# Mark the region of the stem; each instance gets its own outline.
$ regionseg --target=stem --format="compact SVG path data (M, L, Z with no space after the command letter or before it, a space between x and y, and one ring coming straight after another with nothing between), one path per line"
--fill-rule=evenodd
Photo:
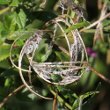
M57 110L57 92L55 96L54 94L53 106L52 110Z
M82 97L79 98L80 102L79 100L79 105L78 110L82 110Z
M98 23L103 21L105 19L109 17L110 17L110 13L107 14L101 18L90 25L89 26L82 29L79 31L82 32L83 31L84 33L84 31L93 27L98 24Z
M1 10L0 11L0 15L5 13L6 12L10 10L10 7L6 7L8 8L5 8Z
M102 79L106 82L110 84L110 80L104 76L100 73L95 70L94 68L90 67L89 67L92 72L93 72Z
M11 96L15 95L15 94L23 88L26 86L23 84L21 85L13 91L12 92L7 95L9 96L6 96L0 104L0 108L2 108L3 107L6 102L7 104L7 102Z
M57 99L58 99L59 102L64 104L69 110L73 110L72 109L71 105L64 101L64 99L57 94ZM55 96L56 94L53 90L50 90L53 95Z

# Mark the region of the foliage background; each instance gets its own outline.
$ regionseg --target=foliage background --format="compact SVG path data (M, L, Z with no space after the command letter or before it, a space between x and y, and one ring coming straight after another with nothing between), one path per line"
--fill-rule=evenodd
M12 44L13 41L18 37L24 35L22 34L29 35L31 31L42 28L45 22L50 20L59 15L56 11L55 13L54 7L57 1L58 0L46 0L46 4L44 0L0 0L0 100L1 104L2 104L5 97L22 84L21 80L18 73L18 70L13 67L11 63L9 58L10 54L10 48ZM78 83L74 85L70 85L69 87L65 87L64 89L59 87L60 95L62 97L63 97L64 102L68 102L71 104L73 109L77 108L79 103L82 96L85 97L83 101L85 103L81 110L109 110L110 108L110 95L109 93L110 89L110 85L96 75L92 72L88 74L86 73L85 73ZM87 30L81 32L82 37L84 41L88 51L89 61L91 66L95 68L97 71L101 73L109 79L110 77L109 73L110 71L110 20L109 16L108 18L104 19L102 23L102 31L99 32L99 34L95 35L96 31L97 30L95 26L94 27ZM21 110L25 109L30 110L51 110L52 108L52 101L45 100L38 97L29 92L26 88L24 88L18 92L14 95L11 96L4 105L5 106L1 106L0 110ZM110 11L110 7L109 6L110 2L106 0L101 2L102 1L98 2L98 0L94 0L92 1L88 0L84 1L79 0L79 4L86 9L88 15L87 20L91 24L100 18L100 16L102 9L101 4L98 3L103 3L107 2L107 11L106 15ZM40 89L43 94L44 95L53 96L49 91L49 89L45 88L44 89L45 85L41 80L37 79L37 82L35 82L36 87ZM63 103L58 106L59 110L64 110L62 109ZM22 46L23 44L22 39L19 45ZM79 30L83 28L85 26L80 26ZM99 91L98 95L95 91ZM19 51L15 54L17 55Z

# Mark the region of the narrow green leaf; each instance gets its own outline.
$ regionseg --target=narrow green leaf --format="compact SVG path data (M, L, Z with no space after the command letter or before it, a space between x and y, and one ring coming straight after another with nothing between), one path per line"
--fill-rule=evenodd
M82 96L82 100L83 100L88 97L92 95L98 94L100 92L98 91L90 91L92 92L88 92L80 96L81 98Z
M67 33L75 29L78 29L88 25L89 23L87 21L83 21L85 22L78 23L71 26L67 29L66 30Z
M47 60L52 51L51 48L49 51L48 49L44 55L43 55L41 59L42 61L43 62Z
M74 102L72 106L72 110L76 110L74 109L78 108L79 104L79 100L80 101L78 97Z
M82 99L82 102L85 98L89 98L88 97L99 93L99 91L90 91L92 92L88 92L82 95L81 95L78 97L77 98L74 102L72 106L72 110L74 110L78 108L79 107L80 99Z
M58 60L63 61L69 61L70 59L70 57L66 54L62 52L59 52L55 51L55 53L57 57Z

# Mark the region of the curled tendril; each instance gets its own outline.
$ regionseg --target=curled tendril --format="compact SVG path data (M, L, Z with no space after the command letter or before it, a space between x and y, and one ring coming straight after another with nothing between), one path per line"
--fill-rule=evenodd
M21 51L19 58L19 67L20 75L24 83L23 75L21 73L22 59L25 53L28 58L31 66L34 70L40 77L41 78L47 82L53 84L62 85L66 85L76 81L82 76L82 74L78 74L80 70L85 68L85 66L83 66L84 62L87 61L87 57L85 61L84 57L86 54L85 48L82 40L80 36L80 35L77 30L71 31L73 39L74 40L72 44L70 42L67 34L64 30L62 25L60 24L63 23L67 26L67 28L72 24L70 24L65 21L67 20L63 18L61 19L55 19L50 23L53 23L53 25L56 25L61 31L67 43L69 54L70 52L70 60L65 66L65 62L61 64L58 63L60 62L56 62L56 64L55 64L51 62L51 64L49 63L43 63L43 67L40 63L34 61L33 59L35 52L36 49L38 49L39 44L42 39L42 35L41 34L36 32L34 36L33 37L28 39L24 45ZM59 80L57 81L53 81L55 80L51 78L53 77L61 77L57 79ZM56 34L57 30L55 31L54 32L54 36L52 37L56 36ZM72 19L67 18L70 20ZM79 64L78 65L78 66L75 65ZM77 63L78 62L80 63Z
M28 69L26 69L22 68L22 61L23 57L25 54L28 55L34 51L37 47L39 42L42 38L41 37L42 33L39 33L43 31L37 31L32 37L27 40L20 53L18 61L18 66L16 65L12 59L12 51L14 46L18 39L19 41L20 37L17 38L13 43L10 50L10 60L13 66L17 68L19 71L20 76L22 80L22 81L26 87L27 87L29 91L38 96L44 99L52 100L50 99L53 99L49 97L45 97L41 95L37 92L33 90L31 86L29 86L29 85L24 78L23 73L21 72L26 72L30 73L31 72L30 68Z
M67 28L73 24L74 24L72 18L62 15L64 16L59 16L59 17L52 20L47 23L46 24L47 28L49 25L53 25L54 29L46 30L39 30L31 37L25 42L21 50L18 60L18 66L17 66L14 64L10 53L10 58L12 63L19 71L20 76L22 80L25 85L31 92L40 97L46 99L50 99L52 98L42 96L37 92L32 89L26 81L24 77L22 72L26 72L31 73L31 69L33 69L41 79L45 80L48 83L55 85L66 85L74 82L80 79L83 73L82 74L81 70L86 68L85 64L87 64L88 60L86 51L85 46L81 37L80 34L77 29L75 30L71 30L71 37L73 38L73 42L71 43L68 37L68 33L65 31L64 26ZM42 40L43 36L45 36L45 33L48 33L49 31L53 32L51 36L52 38L52 39L57 36L57 32L59 28L61 32L64 37L67 44L68 49L67 48L66 52L68 51L68 53L70 57L70 61L62 62L49 62L39 63L35 61L34 60L35 53L38 48L39 48L39 44ZM23 69L22 66L24 56L25 58L26 56L29 61L29 65L28 69ZM15 40L11 48L11 52L15 43L15 42L19 39ZM50 46L52 50L52 43L56 41L49 41L52 42ZM66 49L61 49L61 51L65 50Z

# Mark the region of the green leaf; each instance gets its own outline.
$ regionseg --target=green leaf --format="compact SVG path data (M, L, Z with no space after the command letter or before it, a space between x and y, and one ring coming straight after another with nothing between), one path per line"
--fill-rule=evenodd
M3 24L0 20L0 33L1 33L4 27L3 28Z
M9 4L10 2L10 0L0 0L0 4Z
M83 93L85 94L81 95L78 97L77 98L74 102L72 106L72 110L74 110L78 108L79 106L80 100L82 100L82 101L90 96L94 95L99 93L99 91L90 91L92 92Z
M18 6L19 4L19 0L12 0L11 4L9 5L12 6Z
M26 14L25 13L21 8L20 11L18 15L19 19L19 22L21 23L18 23L19 27L24 28L26 23Z
M46 61L51 53L52 53L52 51L51 46L50 48L48 44L45 44L44 46L44 50L45 52L43 56L42 54L42 59L41 57L42 62Z
M103 27L105 27L109 25L110 25L110 21L109 20L105 20L101 23L103 23Z
M76 110L74 109L78 108L80 100L79 99L78 97L74 102L72 106L72 110Z
M10 53L9 55L10 51L10 46L8 45L4 45L0 46L0 61L1 61L7 58L8 56L9 58Z
M106 73L107 73L107 67L104 63L102 59L101 61L100 58L96 58L98 59L95 59L93 68L94 67L99 73L102 73L102 75ZM98 76L95 74L93 73L95 72L92 72L91 79L88 83L90 88L93 87L97 80Z
M6 69L11 67L12 66L9 61L10 60L4 59L6 60L0 61L0 68ZM9 71L8 70L8 72L9 72ZM12 72L11 71L11 73L12 73Z
M88 97L92 95L98 94L100 92L98 91L92 91L88 92L80 96L81 98L82 96L82 100L83 100Z
M26 16L23 10L19 10L21 11L17 14L16 12L9 13L8 15L4 16L4 21L3 21L5 26L5 30L11 32L15 31L15 30L24 28L24 27L26 23Z
M4 86L6 87L10 87L11 83L12 83L12 79L11 78L7 78L5 81Z
M90 24L86 21L85 21L83 22L82 22L75 24L71 26L67 29L66 30L67 33L75 29L78 29L86 26Z
M5 30L8 34L8 31L10 33L14 31L15 31L17 23L17 13L15 12L11 13L7 14L9 15L5 15L3 21L4 19L3 23L5 28L4 32Z
M45 54L41 57L42 62L46 61L51 53L53 51L50 49L48 49Z
M2 33L4 29L3 23L0 21L0 44L1 46L4 41L4 36L3 38Z
M31 93L29 95L28 93L28 98L32 99L30 100L35 100L36 99L36 95Z
M49 56L52 52L52 48L50 47L49 46L46 42L46 39L44 39L40 42L39 46L40 47L36 50L34 60L38 61L39 62L43 62L47 60Z
M69 61L70 59L70 57L66 54L62 52L59 52L55 51L55 53L57 57L58 60L63 61Z
M17 13L14 13L12 17L11 23L10 26L10 31L15 31L17 23L16 21L17 15Z

